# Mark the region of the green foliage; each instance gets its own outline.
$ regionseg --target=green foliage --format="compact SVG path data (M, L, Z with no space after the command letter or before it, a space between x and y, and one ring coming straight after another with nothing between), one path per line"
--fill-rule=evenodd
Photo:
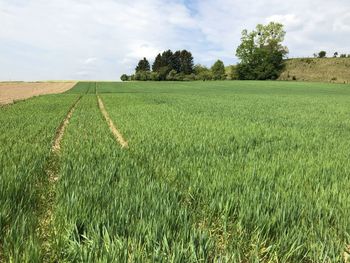
M237 57L241 60L237 67L237 72L239 79L254 79L258 80L273 79L277 79L283 68L283 60L288 52L287 48L282 45L285 35L282 24L272 22L267 25L257 25L256 29L251 32L244 30L242 32L241 45L237 48L236 53Z
M159 81L160 79L159 73L155 72L151 72L149 78L150 76L150 80L153 81Z
M219 81L215 82L149 83L81 83L65 94L40 97L0 109L0 173L0 234L1 254L5 262L43 262L37 235L37 215L46 208L41 206L42 180L46 180L45 166L56 129L79 94L85 94L75 110L63 138L52 216L52 228L56 232L49 252L53 262L342 262L346 244L350 244L349 170L350 124L349 85L311 83ZM120 131L129 142L129 149L122 149L114 139L98 108L95 92L102 98L110 116Z
M141 81L146 81L151 80L151 72L149 71L139 71L135 73L134 80Z
M159 53L156 57L154 62L152 66L152 71L155 72L159 72L160 68L163 66L162 55L160 54Z
M193 68L194 64L193 61L193 57L191 53L186 50L182 50L179 55L180 66L180 70L177 72L183 73L187 75L188 75L193 73Z
M57 129L72 105L77 100L77 94L67 94L63 95L51 95L38 97L0 108L0 201L0 262L41 262L40 239L40 234L38 230L40 216L46 208L41 206L43 202L43 195L48 178L46 171L50 154L51 145ZM75 88L79 89L78 84ZM83 91L86 92L86 86Z
M206 67L199 64L198 64L194 66L194 72L197 80L201 80L205 81L208 80L212 80L213 77L212 74L211 70Z
M136 68L135 67L135 71L136 73L141 72L149 72L150 70L150 65L147 59L146 58L142 58L144 59L140 60Z
M129 79L128 75L124 74L123 74L120 79L123 81L128 81Z
M318 57L321 58L325 58L327 53L325 52L327 51L321 51L318 53Z
M340 54L340 58L346 58L346 54Z
M217 60L213 65L211 68L212 75L214 80L222 80L226 79L225 68L224 64L221 60Z
M237 66L233 65L232 65L225 67L225 74L227 79L230 80L236 80L238 79L237 72Z
M166 80L175 80L177 73L177 71L173 69L174 70L171 70L168 74L166 78Z
M186 50L178 51L177 50L174 54L171 50L167 50L162 53L157 55L153 64L152 68L154 72L158 72L159 73L161 77L159 78L162 80L166 80L167 76L170 72L170 71L174 70L179 73L182 73L186 75L191 74L193 71L193 57L191 53Z

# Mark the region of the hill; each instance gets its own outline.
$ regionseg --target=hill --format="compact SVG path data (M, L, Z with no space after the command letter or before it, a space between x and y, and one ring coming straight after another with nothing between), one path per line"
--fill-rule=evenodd
M345 83L350 83L350 58L295 58L286 60L286 65L285 69L278 80L290 80L305 81L322 82Z

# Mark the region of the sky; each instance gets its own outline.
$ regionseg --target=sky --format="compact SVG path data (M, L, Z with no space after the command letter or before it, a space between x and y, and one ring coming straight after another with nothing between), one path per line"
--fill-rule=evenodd
M289 57L308 57L321 50L325 50L332 55L335 51L350 54L350 0L295 0L291 1L267 0L97 0L0 0L0 80L118 80L122 73L132 74L139 59L147 57L151 63L158 53L168 49L177 50L187 49L192 52L195 62L210 66L218 59L224 60L225 65L238 63L235 51L240 42L241 32L244 29L252 30L259 23L265 24L271 21L284 23L287 34L284 43L289 48Z

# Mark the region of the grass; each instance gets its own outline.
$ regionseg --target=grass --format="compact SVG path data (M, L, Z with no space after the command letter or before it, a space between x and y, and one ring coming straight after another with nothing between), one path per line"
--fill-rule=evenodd
M346 84L350 83L350 58L298 58L294 59L290 59L286 60L286 67L280 77L280 80L312 81L323 82L341 83Z
M43 184L46 180L45 168L50 152L50 147L55 135L56 130L69 108L71 103L76 99L76 95L67 95L64 100L58 96L48 95L16 103L7 107L0 108L0 182L0 255L3 254L7 262L24 262L28 261L35 262L39 260L40 255L40 238L37 232L38 221L41 208L37 206L41 201L43 191L39 186Z
M85 94L76 109L63 137L58 173L60 179L55 187L55 199L52 207L54 234L52 238L50 261L67 262L281 262L343 262L343 254L350 241L350 200L347 192L350 186L350 130L349 109L350 90L348 85L281 82L236 82L99 83L80 83L67 93L55 96L41 97L0 109L2 122L21 121L22 104L27 109L46 109L41 103L49 98L62 104L54 112L57 122L47 123L41 130L57 125L79 94ZM9 138L19 132L15 124L11 130L2 130L3 143L7 146L7 157L0 163L3 170L8 169L3 181L19 181L19 188L35 194L39 187L34 183L26 186L23 173L17 173L9 161L21 151L34 154L23 162L28 168L38 159L29 146L23 143L11 148ZM98 107L96 93L101 97L112 120L129 144L129 149L122 149L113 137ZM22 247L17 243L12 247L5 246L1 249L6 259L17 255L23 261L42 260L40 239L35 246L36 256L20 252ZM30 224L34 230L36 213L23 211L8 218L6 226L21 217L34 221ZM49 139L36 147L47 149L42 155L46 157L51 143ZM17 239L24 242L33 236L18 232ZM3 223L1 230L7 241L11 237ZM9 189L1 198L9 199L13 190ZM43 166L38 165L34 174L39 173ZM0 206L0 214L5 214L7 210ZM29 126L30 133L35 133L34 126ZM35 136L31 141L36 142L40 138ZM52 137L56 130L51 127ZM44 121L52 117L44 116Z

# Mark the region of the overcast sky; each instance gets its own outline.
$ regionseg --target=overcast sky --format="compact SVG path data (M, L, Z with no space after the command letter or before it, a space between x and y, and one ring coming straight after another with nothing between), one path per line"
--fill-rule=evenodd
M296 0L290 1L268 0L87 0L0 0L0 80L33 80L66 79L117 80L122 73L132 73L139 59L146 56L151 62L157 53L167 49L177 50L187 49L193 53L196 62L210 66L215 60L220 59L227 64L236 64L235 49L239 45L241 32L244 28L253 29L257 23L266 23L270 21L282 22L287 32L285 43L290 51L289 57L310 56L316 51L325 50L330 53L350 53L350 0Z

